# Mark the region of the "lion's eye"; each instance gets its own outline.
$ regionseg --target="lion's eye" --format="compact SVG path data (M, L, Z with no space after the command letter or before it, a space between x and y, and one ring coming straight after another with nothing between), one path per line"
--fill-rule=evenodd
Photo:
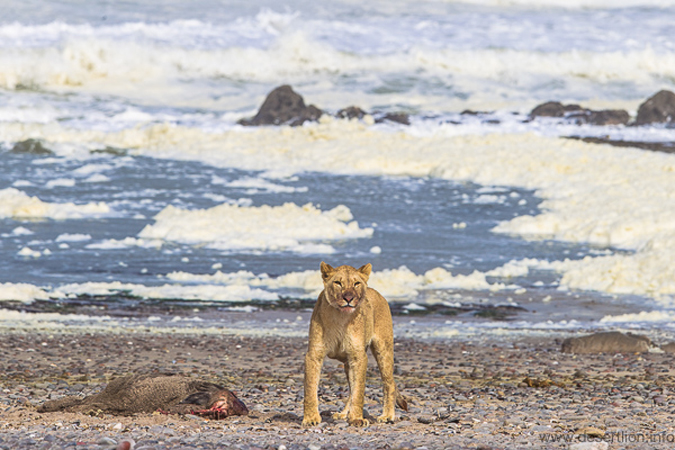
M355 282L354 285L356 287L360 286L361 283L359 282Z
M342 285L340 281L334 281L334 284L339 287L342 287Z

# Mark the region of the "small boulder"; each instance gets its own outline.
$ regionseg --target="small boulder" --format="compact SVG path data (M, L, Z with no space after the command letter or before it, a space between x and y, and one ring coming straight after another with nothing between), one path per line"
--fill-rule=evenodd
M578 124L588 124L601 126L606 125L626 125L630 118L628 112L624 110L601 110L597 111L581 107L580 105L574 104L565 105L559 102L550 101L539 105L532 110L530 114L530 118L541 117L547 117L562 118L570 120Z
M47 156L55 154L43 145L42 141L37 139L26 139L26 140L18 142L13 146L10 152L16 154L27 154L37 156Z
M660 348L666 353L675 353L675 342L672 342L661 346Z
M402 113L387 113L382 116L375 119L375 123L382 123L388 121L393 122L405 125L410 125L410 119L408 114Z
M576 104L564 105L561 102L550 101L539 105L532 110L529 117L564 117L568 114L574 112L582 112L587 110Z
M582 111L565 116L565 118L575 121L577 125L586 124L602 126L607 125L626 125L630 118L628 112L624 110L601 110L597 111L591 110L580 110Z
M638 110L637 116L634 125L643 125L655 123L675 123L675 93L667 90L661 90L641 104Z
M602 110L598 111L591 111L588 115L587 123L594 125L625 125L629 122L630 116L628 112L624 110Z
M648 352L651 344L651 342L647 337L630 333L626 334L619 332L602 332L576 338L569 338L563 341L561 352L568 353L586 354L591 353L637 353Z
M350 106L340 110L336 113L336 117L343 119L353 119L355 118L360 120L368 113L357 106Z
M283 85L274 89L268 95L256 115L251 119L242 119L238 123L245 126L276 125L282 125L287 124L291 126L299 126L308 121L317 121L323 113L320 109L313 105L306 106L302 97L293 90L291 86L287 85Z

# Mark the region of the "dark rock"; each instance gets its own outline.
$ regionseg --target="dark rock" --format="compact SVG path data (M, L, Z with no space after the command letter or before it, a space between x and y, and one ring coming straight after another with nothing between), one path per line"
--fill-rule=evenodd
M661 346L660 349L667 353L675 353L675 342L672 342Z
M527 310L519 306L509 305L499 305L497 306L487 306L475 312L473 316L477 317L494 320L507 320L518 314L522 312L526 312Z
M238 123L245 126L278 125L287 124L291 126L299 126L308 121L315 121L319 119L323 113L320 109L313 105L306 106L302 97L298 94L288 85L283 85L270 92L256 115L251 119L242 119Z
M601 110L599 111L591 111L588 115L587 123L594 125L626 125L630 118L628 112L624 110Z
M437 417L429 414L424 414L417 417L417 421L420 423L425 424L430 424L434 423L437 419Z
M16 154L28 154L38 156L47 156L55 154L43 145L42 141L35 139L28 139L23 141L17 142L12 148L10 152Z
M656 123L675 123L675 93L665 90L661 90L641 104L638 110L637 116L634 125L642 125Z
M530 116L533 117L565 117L565 115L572 112L576 112L585 111L585 109L580 106L575 104L569 105L564 105L559 102L550 101L537 106L531 111Z
M114 156L126 156L128 155L128 151L124 149L108 146L107 146L103 149L96 149L89 152L92 154L106 154Z
M388 121L394 122L405 125L410 125L410 119L408 114L402 113L387 113L382 116L376 119L375 123L382 123Z
M573 121L578 124L587 124L603 126L604 125L626 125L630 118L628 112L624 110L602 110L596 111L584 108L576 104L565 105L559 102L550 101L540 105L534 108L530 114L530 118L541 117L545 117L564 118Z
M602 332L577 338L569 338L562 342L562 352L567 353L614 353L618 352L627 353L637 353L648 352L651 342L647 337L629 333L625 334L618 332Z
M568 136L565 138L580 140L584 142L600 144L606 144L618 147L631 147L643 149L668 153L675 153L675 142L651 142L633 141L615 140L607 138L597 137Z
M344 119L361 119L368 113L356 106L350 106L342 109L337 112L336 117Z
M474 116L490 114L489 112L479 111L467 110L465 110L461 112L460 115L465 115Z
M578 125L585 124L597 125L601 126L606 125L625 125L628 123L630 116L625 110L603 110L597 111L584 109L567 115L566 114L565 119L572 120Z

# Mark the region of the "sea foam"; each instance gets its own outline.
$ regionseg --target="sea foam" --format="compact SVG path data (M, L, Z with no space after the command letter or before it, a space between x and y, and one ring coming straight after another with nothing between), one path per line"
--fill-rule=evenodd
M561 263L554 268L563 274L561 286L655 296L674 293L675 266L669 262L675 249L675 155L592 144L531 134L504 134L456 136L453 126L442 126L429 130L392 131L355 122L324 119L322 123L298 128L265 128L242 131L234 130L218 133L165 124L110 133L81 133L63 128L37 125L22 127L20 132L42 135L47 139L76 141L84 145L105 145L127 148L140 155L199 161L216 166L262 171L283 167L289 172L317 171L337 174L398 175L468 181L488 186L500 185L515 186L534 190L543 200L540 215L518 217L500 224L493 231L536 238L588 243L599 246L626 249L634 252ZM193 213L172 208L164 213L167 219L149 227L146 236L189 242L194 239L178 230L174 236L167 226L173 218L185 224L187 234ZM315 208L308 216L328 220L330 233L318 239L337 239L347 225ZM197 222L214 223L210 216L220 216L217 211L194 213ZM368 233L354 225L345 236L366 237ZM0 125L10 134L20 131L9 124ZM217 237L195 240L217 245ZM281 243L255 243L269 249ZM298 213L299 206L285 207ZM298 235L287 236L298 242Z
M189 210L168 206L154 217L156 223L146 226L137 237L144 239L177 242L193 245L205 245L211 248L226 250L263 250L274 251L285 250L303 252L331 252L332 248L319 242L370 237L373 233L373 228L360 228L347 207L341 205L325 212L310 204L300 206L290 203L274 207L268 206L252 207L224 204L209 209Z
M50 203L42 201L38 198L29 196L23 192L14 188L8 188L0 190L0 217L7 218L12 218L20 220L33 219L54 219L58 220L73 219L79 219L89 217L99 217L108 215L112 212L110 207L102 202L79 205L71 203Z

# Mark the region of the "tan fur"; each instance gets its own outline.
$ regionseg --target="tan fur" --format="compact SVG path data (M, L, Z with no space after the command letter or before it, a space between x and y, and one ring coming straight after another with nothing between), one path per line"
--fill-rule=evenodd
M334 268L322 261L321 273L325 288L319 296L311 317L308 349L305 360L304 399L304 413L303 426L313 426L321 422L318 406L318 386L322 364L326 356L343 362L350 390L349 398L343 411L332 416L338 419L347 419L351 425L366 426L370 423L363 416L364 393L368 358L366 352L369 347L378 364L384 389L383 414L377 418L378 422L393 422L395 418L395 404L407 411L407 403L397 392L393 377L394 362L393 351L393 327L390 309L386 300L375 290L366 285L371 272L371 265L367 264L358 269L345 265Z

